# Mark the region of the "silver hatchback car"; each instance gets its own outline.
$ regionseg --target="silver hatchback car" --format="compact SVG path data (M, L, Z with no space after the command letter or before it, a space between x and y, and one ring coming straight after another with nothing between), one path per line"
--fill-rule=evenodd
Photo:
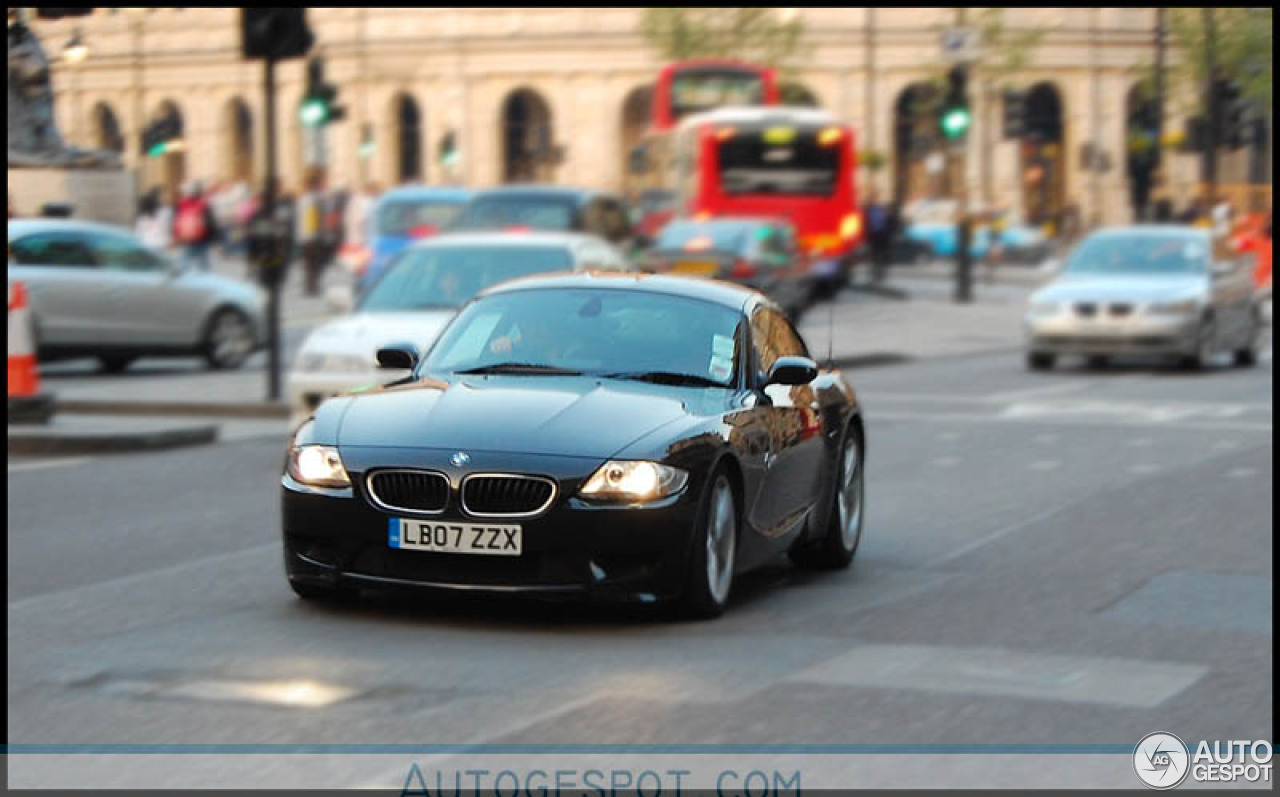
M1189 367L1202 367L1219 352L1230 352L1240 366L1256 363L1262 320L1249 268L1239 256L1222 250L1207 231L1191 227L1153 226L1107 229L1092 233L1075 249L1054 280L1031 297L1025 322L1028 347L1028 365L1033 369L1049 369L1060 355L1083 355L1099 366L1112 356L1134 355L1173 356Z
M264 294L257 286L181 267L164 254L147 248L130 232L122 228L82 221L35 219L8 222L8 279L23 282L28 289L39 359L46 360L96 356L108 371L121 371L140 356L203 356L213 369L236 368L265 343Z

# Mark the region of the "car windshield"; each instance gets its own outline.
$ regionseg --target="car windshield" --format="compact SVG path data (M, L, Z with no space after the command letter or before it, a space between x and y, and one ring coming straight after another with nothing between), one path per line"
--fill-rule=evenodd
M533 274L569 269L574 265L570 252L565 247L547 246L433 247L423 249L410 249L394 260L383 277L375 284L357 309L362 312L390 312L431 309L457 309L486 288L501 282Z
M677 222L668 225L661 231L654 245L656 249L716 250L737 252L743 248L752 226L744 224Z
M394 200L384 204L378 209L376 230L378 235L397 236L429 235L439 231L454 221L463 207L462 203L454 202L410 200Z
M1153 276L1203 274L1209 269L1207 239L1189 236L1152 235L1133 234L1090 237L1077 248L1064 269L1064 273L1075 275L1096 275Z
M529 196L522 197L506 196L479 198L468 205L458 219L455 229L464 230L483 230L513 228L526 228L538 230L566 231L573 229L575 217L575 203L565 198Z
M694 299L648 292L585 288L511 291L482 297L463 310L442 335L423 365L423 372L441 374L472 372L589 374L606 378L635 379L681 385L728 387L736 377L740 314L726 307Z

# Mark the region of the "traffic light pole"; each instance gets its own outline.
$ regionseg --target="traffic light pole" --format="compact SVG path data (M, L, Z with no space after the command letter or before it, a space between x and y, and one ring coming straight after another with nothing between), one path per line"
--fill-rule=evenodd
M972 301L972 265L970 251L971 222L969 216L969 204L967 170L967 144L969 131L967 128L952 146L958 146L957 159L959 163L958 214L956 234L957 256L955 299L956 303L968 303ZM962 76L961 84L965 93L965 107L972 107L968 102L968 75L969 65L965 63L959 66ZM966 10L959 7L956 11L956 25L963 26L966 21Z
M260 266L276 270L267 280L268 298L268 400L274 402L280 399L281 364L280 359L280 293L285 263L275 262L284 255L285 245L278 238L282 230L276 230L277 223L276 204L277 180L276 104L275 91L275 59L267 56L264 60L264 97L266 174L263 201L262 217L268 221L273 232L268 258L271 262L264 262Z

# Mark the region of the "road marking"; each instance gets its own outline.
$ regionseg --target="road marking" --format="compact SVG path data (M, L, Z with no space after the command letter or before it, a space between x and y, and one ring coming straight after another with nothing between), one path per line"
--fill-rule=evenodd
M951 457L940 457L934 459L931 464L938 467L953 467L961 463L961 458Z
M41 461L8 465L8 473L40 470L82 464L91 461L91 458L85 457L79 458L72 458Z
M1051 445L1057 443L1059 439L1058 435L1054 434L1041 434L1032 439L1034 443L1045 445Z
M1150 447L1153 442L1150 438L1136 438L1138 439L1131 440L1128 445L1135 448L1143 448Z
M1257 471L1251 468L1237 468L1230 471L1226 474L1228 478L1235 478L1237 479L1250 478L1256 475Z
M1238 448L1240 444L1238 441L1230 440L1222 440L1214 443L1213 448L1220 450L1228 450Z
M961 435L957 432L942 432L937 435L938 441L951 442L958 440Z
M1055 655L1004 649L913 645L867 644L797 673L789 680L835 686L909 690L970 695L986 695L1152 709L1193 686L1210 672L1207 666L1112 658Z
M1088 383L1076 383L1012 391L1001 393L990 394L983 397L984 401L994 403L1004 403L1043 396L1067 394L1081 391L1093 386Z
M1145 475L1155 473L1159 471L1160 467L1157 465L1146 463L1139 463L1128 467L1128 472L1137 475Z
M1048 460L1044 461L1038 461L1031 464L1030 467L1032 470L1045 471L1057 469L1061 466L1061 462L1054 460Z

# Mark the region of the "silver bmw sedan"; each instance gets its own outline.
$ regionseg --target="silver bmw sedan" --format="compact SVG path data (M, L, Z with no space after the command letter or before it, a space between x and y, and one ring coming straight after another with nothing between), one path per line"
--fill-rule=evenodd
M1255 364L1262 320L1246 261L1216 245L1208 230L1173 226L1140 226L1100 230L1087 237L1070 255L1054 280L1031 296L1025 320L1029 367L1035 370L1051 369L1060 355L1084 355L1095 366L1104 365L1113 356L1146 355L1178 358L1185 367L1201 368L1219 353L1230 352L1239 366Z

